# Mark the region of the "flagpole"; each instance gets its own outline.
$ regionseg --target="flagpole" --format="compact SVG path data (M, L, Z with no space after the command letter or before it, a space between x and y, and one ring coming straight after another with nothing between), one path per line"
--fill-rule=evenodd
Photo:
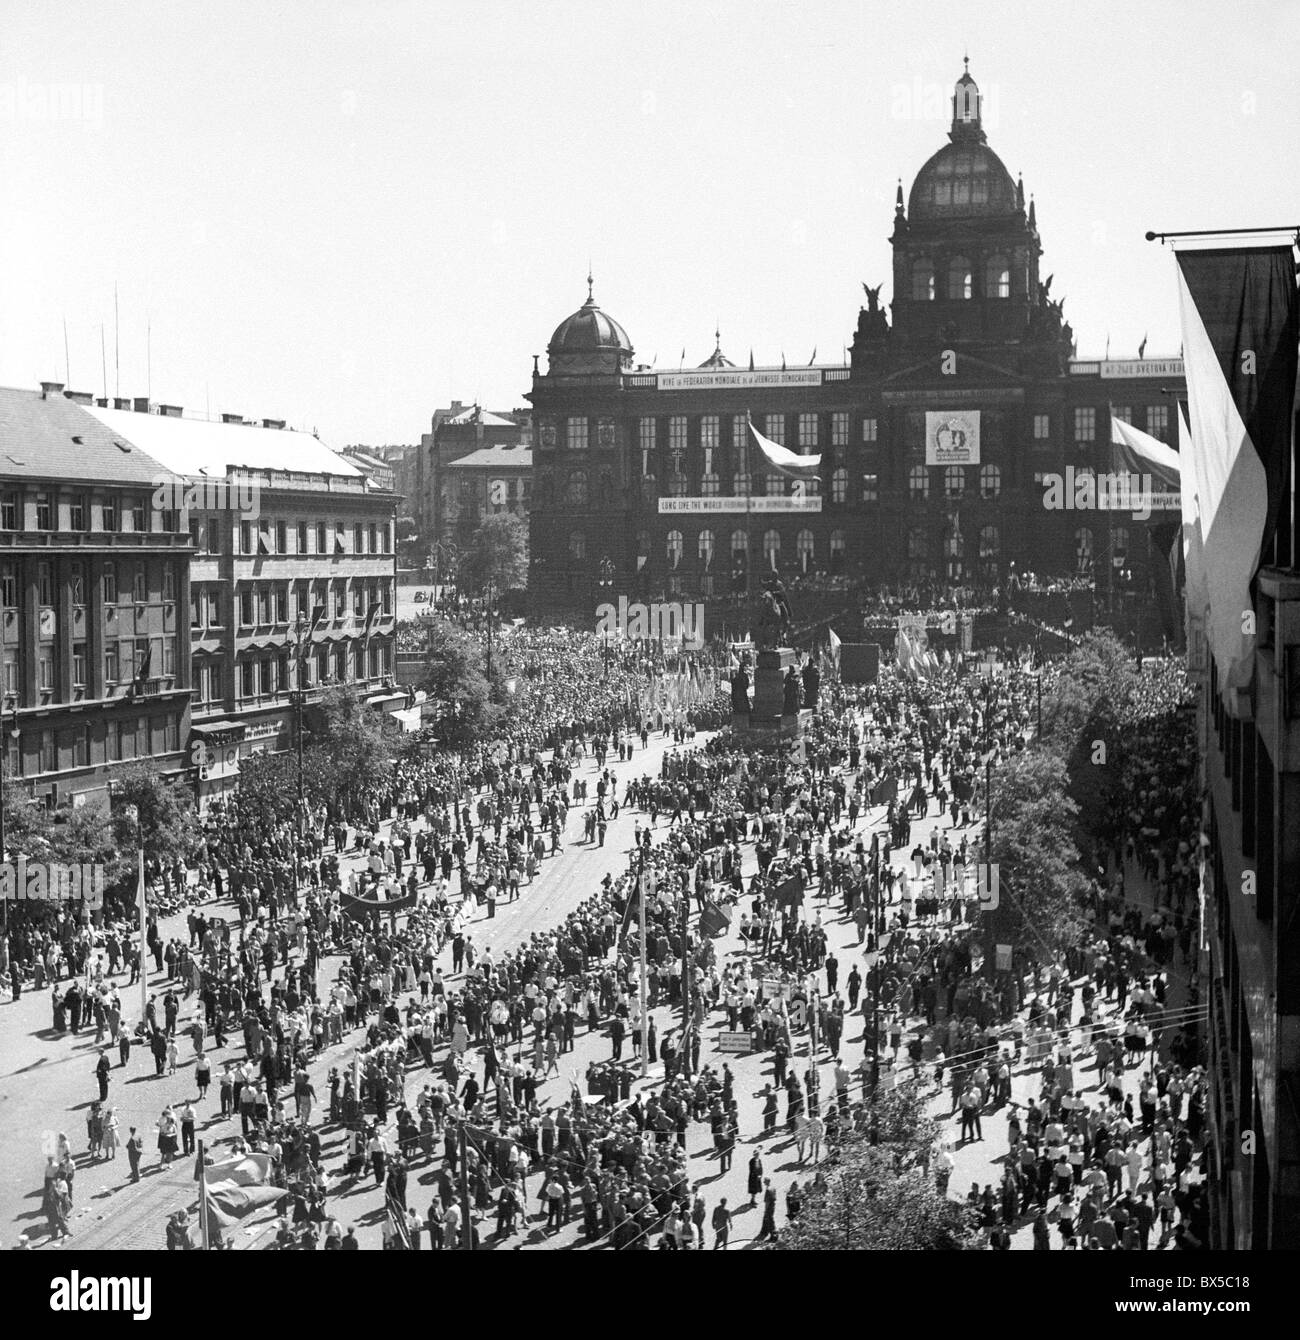
M210 1249L208 1214L208 1203L206 1177L206 1166L204 1141L200 1139L197 1143L197 1147L200 1177L200 1209L202 1233L202 1248L205 1252Z
M139 953L140 965L141 1006L139 1019L142 1025L147 1018L148 1000L148 976L146 952L147 916L142 819L136 806L136 817L138 852Z

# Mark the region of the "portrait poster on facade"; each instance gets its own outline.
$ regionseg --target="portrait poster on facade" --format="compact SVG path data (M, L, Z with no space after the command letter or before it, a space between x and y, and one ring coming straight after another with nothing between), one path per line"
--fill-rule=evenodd
M938 412L926 411L925 441L927 465L978 465L980 461L980 410L952 409Z

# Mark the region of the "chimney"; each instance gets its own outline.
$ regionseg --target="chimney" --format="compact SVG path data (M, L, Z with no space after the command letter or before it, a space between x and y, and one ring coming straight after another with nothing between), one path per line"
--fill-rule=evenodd
M243 415L235 413L222 413L222 424L244 424Z
M130 398L115 397L113 402L115 410L131 410L132 404Z
M42 398L47 399L58 396L64 390L64 384L50 381L43 381L41 384Z
M64 397L77 404L88 405L93 404L93 393L68 390L64 392Z
M159 405L158 412L161 416L178 418L182 418L182 407L177 405Z
M286 426L286 421L282 420L267 418L262 418L262 426L268 429L283 430Z
M105 408L109 407L110 401L106 398L96 398L94 402L96 407Z
M133 402L133 408L136 413L150 413L152 408L151 402L148 398L142 397L136 397Z

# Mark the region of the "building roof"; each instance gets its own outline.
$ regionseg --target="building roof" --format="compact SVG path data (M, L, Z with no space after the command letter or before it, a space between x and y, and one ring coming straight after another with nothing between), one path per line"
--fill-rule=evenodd
M83 409L114 434L128 441L170 473L181 476L224 478L231 469L274 471L359 478L366 472L311 434L299 431L246 424L217 423L203 420L90 406Z
M467 425L472 424L493 427L504 427L517 428L518 425L514 419L483 410L481 406L476 404L457 414L443 419L441 423L452 425Z
M0 388L0 476L14 478L79 480L125 484L155 482L159 474L158 462L139 450L131 437L92 416L86 408L53 391L47 398L42 392L15 388ZM123 418L142 417L126 413Z
M912 222L925 218L948 219L1015 215L1018 211L1016 188L1009 172L1000 159L986 144L968 141L946 144L926 162L918 173L909 194L908 215Z
M579 310L568 317L557 327L548 345L548 354L586 353L610 350L616 350L629 357L633 352L632 344L624 328L595 304L593 293L593 279L588 275L588 299Z
M353 448L345 448L343 454L350 460L358 462L372 470L392 471L393 463L382 458L361 450Z
M448 470L463 468L484 469L530 469L532 465L532 452L528 447L497 444L475 451L448 463L444 468Z

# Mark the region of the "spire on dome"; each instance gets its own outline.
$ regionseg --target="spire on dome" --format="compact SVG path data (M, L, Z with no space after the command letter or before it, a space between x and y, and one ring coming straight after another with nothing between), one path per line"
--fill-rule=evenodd
M589 261L589 270L587 278L588 292L587 305L594 305L593 288L594 284L592 268Z
M735 366L723 353L720 346L720 323L715 323L715 349L708 359L698 367L702 369L717 369L730 368Z
M1018 172L1016 188L1016 198L1018 210L1024 211L1025 206L1025 202L1022 176Z
M904 200L902 186L902 180L900 176L897 183L895 211L896 209L896 214L901 215L904 211Z
M1028 226L1032 229L1036 228L1036 216L1034 199L1031 194L1028 213Z
M969 56L964 58L964 72L956 83L952 101L953 117L950 139L955 142L964 141L985 142L986 137L983 131L981 114L982 100L977 84L969 73Z

